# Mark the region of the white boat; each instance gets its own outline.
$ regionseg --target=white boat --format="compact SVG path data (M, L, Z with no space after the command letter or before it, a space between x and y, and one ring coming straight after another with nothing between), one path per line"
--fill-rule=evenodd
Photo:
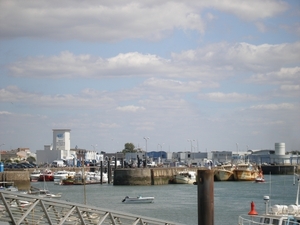
M182 172L178 172L178 174L174 175L173 183L174 182L176 184L195 184L196 182L196 172L194 171L180 171Z
M154 201L154 197L144 197L140 196L136 197L130 197L126 196L122 201L124 203L153 203Z
M34 182L39 180L40 176L41 175L42 175L41 171L37 169L35 169L32 173L31 171L30 177L30 181Z
M68 178L73 177L75 176L75 172L71 171L61 170L62 171L58 171L54 173L54 183L57 184L61 184L62 180L64 180Z
M61 193L59 193L55 194L50 192L49 190L45 189L41 189L34 191L30 192L31 195L35 195L39 197L50 198L61 198L62 194L61 196Z
M265 212L260 215L256 212L254 203L252 201L251 205L251 209L248 214L249 215L240 215L238 220L238 224L241 225L263 225L267 224L286 225L300 225L300 205L298 204L299 188L299 184L300 182L298 178L298 187L295 204L287 205L279 205L279 204L269 207L269 196L264 196L265 206Z
M265 181L262 170L261 171L260 169L259 174L256 178L255 181L256 183L260 183L265 182Z

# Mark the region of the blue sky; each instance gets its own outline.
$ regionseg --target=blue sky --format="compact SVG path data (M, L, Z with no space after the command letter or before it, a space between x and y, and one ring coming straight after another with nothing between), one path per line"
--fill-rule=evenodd
M0 139L1 151L27 146L34 152L52 143L52 129L71 129L71 146L93 150L110 152L121 151L128 141L137 147L146 148L145 137L149 137L147 144L148 151L157 150L174 151L231 151L251 149L274 149L275 142L285 142L287 151L300 150L300 53L300 1L223 0L185 1L90 1L30 1L2 0L0 4Z

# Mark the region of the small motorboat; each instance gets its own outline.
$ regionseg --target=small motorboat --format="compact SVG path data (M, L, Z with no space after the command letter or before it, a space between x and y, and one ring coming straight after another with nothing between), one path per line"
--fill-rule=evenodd
M153 203L154 201L154 197L144 197L140 196L136 197L130 197L126 196L122 201L124 203Z
M264 177L258 176L255 180L256 184L257 183L265 182L265 181Z
M262 170L260 170L259 173L260 174L256 177L255 182L259 183L264 182L265 182L265 181Z

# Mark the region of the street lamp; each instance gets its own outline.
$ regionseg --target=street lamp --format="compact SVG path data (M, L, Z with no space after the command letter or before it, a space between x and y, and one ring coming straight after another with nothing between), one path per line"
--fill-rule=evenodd
M97 144L93 145L91 145L93 148L94 150L94 152L97 146Z
M194 140L188 139L187 141L191 142L191 151L192 153L193 144L192 146L192 141L196 141Z
M145 156L147 160L147 140L151 139L148 137L144 137L146 144L146 156Z
M2 159L1 158L1 151L0 154L0 163ZM4 144L4 143L0 145L0 147L6 144Z

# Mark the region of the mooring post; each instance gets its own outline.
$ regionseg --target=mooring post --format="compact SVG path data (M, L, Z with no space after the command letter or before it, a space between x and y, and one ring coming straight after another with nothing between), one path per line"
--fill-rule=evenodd
M100 184L103 184L103 161L100 161Z
M109 164L107 164L108 170L107 168L108 178L108 184L110 184L111 180L111 171L110 160L111 160L110 157L107 163Z
M214 225L214 171L212 170L198 170L197 173L198 197L198 225Z

